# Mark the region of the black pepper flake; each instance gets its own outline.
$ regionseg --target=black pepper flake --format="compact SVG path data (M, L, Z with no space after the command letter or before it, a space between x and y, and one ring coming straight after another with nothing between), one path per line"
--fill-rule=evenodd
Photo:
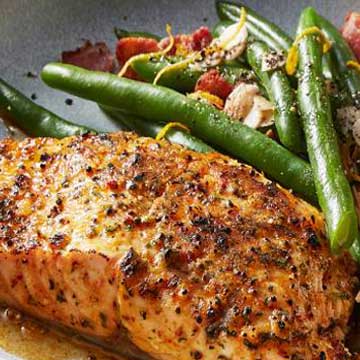
M228 249L229 248L228 241L227 237L223 236L224 235L219 235L216 239L216 244L218 248L224 251Z
M233 312L235 316L236 316L240 315L240 311L239 307L235 305L233 308Z
M253 350L257 349L257 345L253 343L247 339L243 339L243 344L250 349Z
M31 78L37 78L37 74L35 72L29 71L26 73L26 77Z
M147 316L147 312L145 311L140 311L140 315L144 321L145 319L146 321Z
M37 97L36 93L32 93L31 95L31 99L34 100L38 99L37 98Z
M58 233L53 236L49 238L49 243L53 246L58 247L64 245L64 241L66 240L66 236L64 234Z
M106 328L107 326L107 318L106 314L105 314L102 312L100 312L99 315L101 322L102 327Z
M209 338L216 338L219 334L221 329L220 328L217 323L212 323L214 324L210 324L206 329L206 333Z
M82 319L80 322L80 325L84 328L90 328L91 326L91 325L90 321L86 319Z
M230 330L232 331L228 331L228 334L233 337L237 336L237 331L235 330Z
M115 214L116 213L116 209L115 211L111 206L108 208L107 207L106 214L107 216L111 216Z
M192 350L191 355L195 360L199 360L203 358L203 356L201 352L197 351L193 351Z
M285 329L286 325L284 321L280 320L281 321L277 321L279 322L277 323L280 330L281 328L281 330Z
M49 154L47 153L42 153L40 156L40 160L41 162L45 162L49 160L51 158Z
M139 153L135 153L132 157L130 161L130 165L135 165L139 163L141 159L141 155Z
M57 302L62 303L68 302L67 301L65 297L65 295L63 291L64 290L60 290L57 294L56 298Z
M265 302L264 300L265 305L270 305L268 304L273 303L277 301L277 299L275 295L271 295L273 296L269 296L265 298Z
M181 312L181 311L180 307L176 307L175 312L177 313L175 314L180 314Z
M322 360L326 360L326 355L324 351L321 351L320 354L319 359Z
M135 182L139 182L143 180L145 175L144 173L140 173L136 175L135 175L133 179Z
M66 105L71 106L73 104L73 100L71 98L67 98L65 101L65 103Z
M318 247L319 245L320 247L320 243L317 236L315 235L317 234L312 233L308 238L307 243L308 241L308 244L314 248Z
M137 187L136 183L132 182L134 181L128 180L126 182L126 189L129 190L133 190L137 188Z
M200 226L209 225L210 222L208 218L200 216L199 216L195 217L195 218L191 220L192 224L196 226Z
M290 221L293 225L297 225L300 221L301 220L295 217L292 217L290 220Z
M242 313L243 316L247 316L251 314L252 310L250 306L245 306Z
M54 290L55 286L55 284L53 280L51 279L49 279L49 290Z
M211 307L210 306L207 310L206 314L207 316L207 318L212 318L216 316L216 314L215 310Z
M202 318L201 315L197 315L195 318L195 321L199 324L203 323L202 322Z

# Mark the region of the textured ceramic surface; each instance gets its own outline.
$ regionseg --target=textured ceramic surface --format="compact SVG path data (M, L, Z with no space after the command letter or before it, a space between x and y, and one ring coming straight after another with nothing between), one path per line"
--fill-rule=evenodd
M76 122L83 123L95 128L99 127L111 130L117 129L117 125L104 117L95 105L75 98L72 106L65 105L66 94L47 88L39 78L33 79L24 76L28 71L39 73L43 65L50 61L57 60L62 50L72 49L81 44L84 38L94 41L105 40L110 48L114 49L116 41L113 32L114 26L135 30L147 30L162 35L167 22L171 23L175 32L188 32L202 24L212 26L217 21L214 0L157 0L52 0L0 0L0 76L30 97L34 92L37 96L37 102L64 117ZM266 1L244 0L244 2L281 26L291 33L295 30L298 16L302 8L309 5L315 6L321 13L340 25L347 11L360 8L360 0L332 0L304 1L270 0ZM0 354L0 359L10 359L8 356ZM0 128L0 137L4 130Z

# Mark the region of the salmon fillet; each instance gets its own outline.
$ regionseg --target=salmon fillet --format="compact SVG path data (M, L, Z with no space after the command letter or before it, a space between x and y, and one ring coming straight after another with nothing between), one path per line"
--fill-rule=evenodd
M113 134L72 137L61 140L47 138L27 139L20 143L10 140L0 141L0 301L39 319L55 322L85 335L120 345L121 351L134 359L159 359L164 360L211 359L346 359L350 356L343 343L353 305L356 281L354 264L348 255L331 256L326 242L323 217L316 209L247 166L220 154L199 154L174 145L122 132Z

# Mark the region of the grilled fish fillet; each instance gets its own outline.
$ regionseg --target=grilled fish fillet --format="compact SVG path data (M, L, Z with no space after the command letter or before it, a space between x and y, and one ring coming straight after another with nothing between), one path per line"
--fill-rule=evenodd
M170 144L136 136L130 133L116 133L107 135L74 137L58 140L47 138L27 139L20 143L10 140L0 141L0 301L41 319L55 322L88 336L120 344L123 352L135 359L187 360L192 359L294 359L346 359L350 356L343 343L354 301L355 267L349 256L331 256L325 239L323 218L316 209L267 179L250 167L218 154L198 154Z

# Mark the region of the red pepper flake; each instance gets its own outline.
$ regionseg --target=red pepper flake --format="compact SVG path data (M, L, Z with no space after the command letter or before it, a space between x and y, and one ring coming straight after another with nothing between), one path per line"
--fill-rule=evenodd
M110 180L107 184L108 187L112 190L117 190L118 188L118 183L114 180Z

